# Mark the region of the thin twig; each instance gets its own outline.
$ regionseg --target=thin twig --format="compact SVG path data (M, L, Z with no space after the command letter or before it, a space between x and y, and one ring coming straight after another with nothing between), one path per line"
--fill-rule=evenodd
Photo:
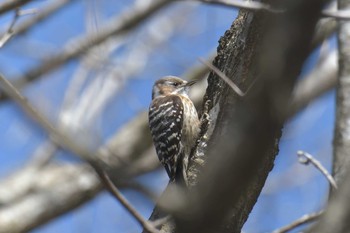
M221 5L231 7L248 10L258 11L259 10L264 10L273 13L280 13L284 12L284 10L278 9L276 9L267 4L255 1L251 1L233 0L212 0L214 1L208 0L196 0L198 1L209 4L217 5Z
M141 215L131 206L114 185L107 175L104 170L100 168L99 163L100 162L93 158L99 158L98 154L94 156L89 152L82 147L78 145L74 144L74 141L70 139L62 132L57 129L42 115L32 106L28 102L14 86L2 75L0 75L0 83L3 90L12 98L44 128L58 146L68 149L88 162L95 170L106 187L121 203L135 218L142 226L150 232L154 233L158 232L151 223L143 219Z
M321 211L309 214L307 214L298 219L291 223L281 228L275 230L271 233L285 233L294 229L304 224L314 221L320 217L324 212L322 209Z
M51 58L47 60L40 65L28 71L25 75L18 77L13 77L13 80L17 80L14 84L17 88L21 88L26 85L26 83L36 80L51 71L79 56L83 53L90 51L91 49L105 41L110 37L122 34L136 27L147 18L167 5L171 3L171 1L163 0L154 1L146 7L133 12L133 14L124 15L126 16L123 20L118 17L112 19L105 25L101 27L98 33L91 33L74 39L66 44L60 53L51 56ZM6 99L6 97L0 95L0 99Z
M231 80L221 71L213 65L203 59L199 58L199 61L205 65L209 68L224 81L228 84L235 93L242 97L243 97L247 94L250 89L254 84L256 80L256 78L253 82L248 89L244 92Z
M30 105L25 97L7 80L4 76L0 74L0 79L1 89L19 105L27 113L41 126L47 131L52 141L63 148L69 149L84 159L89 161L95 158L90 153L83 148L73 143L71 139L67 137L64 133L55 128L46 118L31 105Z
M143 227L145 229L149 232L152 233L157 233L159 232L154 226L152 223L142 217L139 213L128 201L110 179L106 172L98 167L97 168L94 164L93 166L94 168L97 173L107 189L113 194L124 207Z
M7 1L0 3L0 15L8 11L12 10L21 6L25 4L30 1L32 0L7 0Z
M281 13L285 12L285 9L279 9L275 8L268 4L254 1L231 0L230 0L195 0L205 3L209 4L226 6L231 7L248 10L255 11L266 11L272 13ZM350 11L348 10L323 10L322 12L322 16L325 17L330 17L341 20L349 20L350 18Z
M0 42L0 48L2 48L5 43L12 37L13 33L13 28L18 19L20 15L19 13L20 9L18 8L16 8L14 16L5 34L1 37Z
M302 151L298 151L297 153L299 160L300 163L307 165L311 162L326 178L334 189L338 189L338 187L333 177L332 176L322 164L310 154L306 152Z
M1 48L11 39L14 34L14 27L18 20L20 16L24 16L30 14L34 14L37 12L36 9L34 9L20 10L20 8L16 8L14 16L6 32L2 36L0 40L0 48Z
M187 7L182 13L180 18L176 11L157 18L157 22L152 24L151 30L145 29L141 41L137 40L133 43L123 59L119 60L112 57L112 53L122 46L126 46L125 39L119 36L108 41L97 47L92 51L85 55L83 61L77 70L70 84L65 96L59 118L61 125L71 130L71 132L78 132L83 129L87 131L91 130L92 125L110 103L115 95L120 92L124 92L123 88L129 79L140 73L145 68L147 59L151 52L169 40L174 33L180 29L183 24L187 22L186 20L188 13L192 11L193 7ZM96 6L90 5L87 17L88 22L95 18L97 18ZM130 8L121 13L119 17L122 19L124 14L130 14ZM157 32L161 31L165 26L167 29L160 38ZM92 28L93 23L88 23L89 31L99 31L96 29ZM92 71L94 74L94 79L89 81ZM126 92L127 95L134 98L130 93ZM96 16L90 16L95 13ZM143 59L136 60L142 57ZM134 107L139 108L139 106Z
M36 109L29 104L26 97L25 97L12 85L10 81L8 81L1 73L0 75L0 82L2 91L3 91L22 107L27 113L34 117L36 121L37 121L48 131L54 131L53 127L41 114L36 111Z
M43 8L39 10L39 9L36 11L34 16L29 18L28 20L22 21L16 24L13 30L16 35L18 35L22 34L26 32L33 27L39 25L39 22L43 21L47 17L54 15L52 14L61 9L66 5L70 3L72 3L77 0L56 0L49 3ZM2 32L2 36L6 33Z

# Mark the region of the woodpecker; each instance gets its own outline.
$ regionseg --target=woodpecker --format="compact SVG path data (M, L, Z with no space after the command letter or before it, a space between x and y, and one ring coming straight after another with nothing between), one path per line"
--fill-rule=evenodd
M200 125L197 112L193 103L189 98L188 94L189 88L196 82L192 81L188 82L177 77L173 76L166 76L155 82L152 92L152 102L149 108L149 125L156 151L159 159L166 171L171 181L177 181L183 178L183 180L187 186L187 172L189 157L191 150L195 144L197 137L199 133Z

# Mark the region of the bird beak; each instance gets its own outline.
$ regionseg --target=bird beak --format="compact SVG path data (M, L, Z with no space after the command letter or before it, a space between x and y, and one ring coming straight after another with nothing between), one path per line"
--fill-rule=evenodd
M188 82L184 85L186 86L190 86L194 85L197 81L198 80L193 80Z

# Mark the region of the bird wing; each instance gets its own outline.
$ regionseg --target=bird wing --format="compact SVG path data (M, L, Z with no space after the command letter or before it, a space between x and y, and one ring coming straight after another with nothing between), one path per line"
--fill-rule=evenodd
M154 143L158 157L161 162L165 168L171 180L175 179L176 171L178 167L178 162L183 150L181 142L182 131L183 121L183 105L180 97L176 95L170 95L168 96L154 99L151 104L149 111L149 123Z

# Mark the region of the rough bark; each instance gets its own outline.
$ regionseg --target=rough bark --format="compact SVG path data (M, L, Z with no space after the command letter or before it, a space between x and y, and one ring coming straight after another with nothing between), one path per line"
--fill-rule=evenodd
M350 169L350 125L349 121L350 117L350 39L350 23L347 21L340 21L338 31L338 41L339 47L338 51L339 55L338 57L339 67L338 76L336 108L336 121L334 138L333 171L333 176L338 184L343 183L346 171ZM345 9L350 6L350 1L346 0L339 0L338 5L339 9Z
M162 227L162 231L169 232L240 232L260 193L269 172L272 168L275 157L278 151L278 141L281 135L282 126L288 111L287 107L292 89L304 61L310 52L313 32L323 4L323 1L286 1L282 7L287 9L286 13L273 15L262 12L255 14L251 12L241 11L231 27L220 40L217 56L214 61L214 65L222 71L242 89L247 90L256 78L257 80L250 92L242 99L236 95L226 84L213 73L209 75L207 92L204 105L205 110L202 119L202 134L192 159L188 173L190 184L189 192L185 193L175 191L175 195L170 195L161 200L161 205L172 211L176 225L176 230L171 222ZM154 214L159 214L160 209L156 207ZM177 204L168 204L172 202Z
M245 98L240 99L220 80L214 74L210 75L206 101L208 108L208 113L211 118L208 130L200 142L198 152L194 158L200 162L197 170L201 171L201 164L205 163L202 174L195 169L189 173L193 172L192 184L196 184L184 198L183 204L175 210L175 218L178 232L240 232L260 193L269 172L272 168L274 159L278 151L278 141L286 115L288 102L294 84L304 62L310 51L313 32L322 7L322 1L287 1L284 6L287 10L286 14L276 15L256 14L241 12L237 19L221 40L218 50L218 56L213 63L243 89L247 89L252 80L258 78L257 82ZM208 145L209 151L203 150L203 146ZM209 143L202 142L208 137ZM197 159L202 156L202 160Z

